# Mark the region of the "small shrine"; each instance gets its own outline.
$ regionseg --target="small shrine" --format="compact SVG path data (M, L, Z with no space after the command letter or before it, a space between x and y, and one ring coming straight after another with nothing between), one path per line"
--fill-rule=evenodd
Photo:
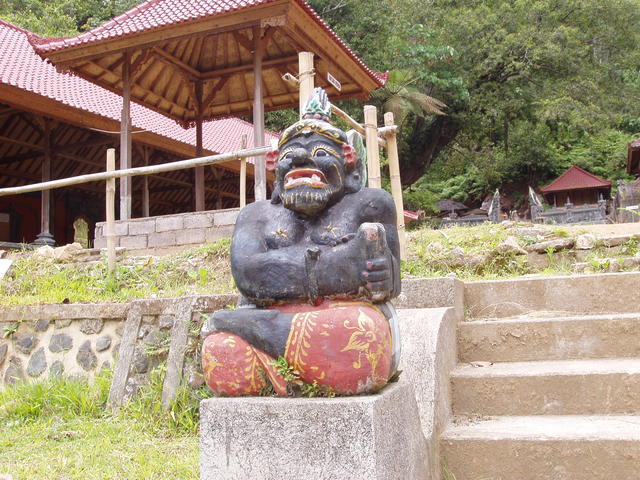
M540 191L544 197L547 203L555 207L597 204L599 200L608 199L611 191L611 181L602 179L575 165L573 165L549 185L540 188Z

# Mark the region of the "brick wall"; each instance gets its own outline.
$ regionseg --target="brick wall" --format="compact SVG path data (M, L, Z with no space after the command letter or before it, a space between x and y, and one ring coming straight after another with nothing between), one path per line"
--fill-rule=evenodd
M171 247L214 242L222 238L231 237L239 209L234 208L223 210L196 212L116 221L115 231L116 235L116 246L134 250L159 247ZM106 248L105 222L96 223L94 248Z

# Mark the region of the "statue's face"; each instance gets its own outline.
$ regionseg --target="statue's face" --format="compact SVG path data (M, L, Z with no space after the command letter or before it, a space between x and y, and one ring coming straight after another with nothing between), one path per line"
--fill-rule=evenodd
M279 155L276 165L276 180L281 200L284 206L290 210L312 216L317 214L343 197L345 193L345 151L348 155L351 147L339 141L334 140L314 131L308 131L299 134L288 140L280 148Z

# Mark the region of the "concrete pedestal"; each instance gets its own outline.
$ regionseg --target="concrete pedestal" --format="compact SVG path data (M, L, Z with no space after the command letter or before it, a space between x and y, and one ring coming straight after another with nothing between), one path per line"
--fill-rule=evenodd
M228 398L211 398L201 402L200 458L201 480L245 479L250 480L325 479L428 480L427 447L420 423L417 406L412 387L401 382L389 386L376 395L325 399L296 398L292 399L254 397Z

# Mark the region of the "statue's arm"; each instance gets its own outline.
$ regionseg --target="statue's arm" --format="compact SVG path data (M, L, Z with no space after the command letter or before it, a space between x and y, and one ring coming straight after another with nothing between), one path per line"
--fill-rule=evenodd
M360 226L355 234L337 246L327 251L321 251L318 263L319 268L315 268L321 295L366 293L375 302L387 301L400 293L399 241L396 226L395 206L391 197L386 191L368 189L357 199L357 206L353 213L357 213ZM380 229L379 224L384 228L384 232Z
M257 304L266 303L272 300L288 300L302 298L305 294L305 276L304 253L301 248L294 246L277 249L268 249L264 233L265 223L265 213L259 210L266 207L261 202L248 205L240 214L236 222L231 249L231 264L233 276L237 287L246 298Z

